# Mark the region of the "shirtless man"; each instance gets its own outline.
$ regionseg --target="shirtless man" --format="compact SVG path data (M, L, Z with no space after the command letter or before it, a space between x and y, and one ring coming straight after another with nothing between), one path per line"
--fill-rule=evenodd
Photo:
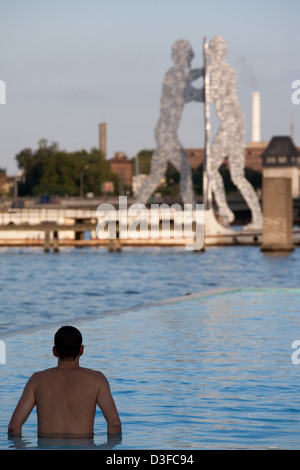
M29 416L33 408L37 406L38 430L38 437L77 438L93 438L93 432L96 404L99 406L107 422L107 435L121 434L121 423L115 403L111 393L109 384L105 376L100 372L85 368L79 366L79 357L83 354L82 335L77 329L71 326L63 326L55 333L53 352L54 356L58 358L58 363L57 367L34 373L28 381L9 423L8 432L9 436L20 436L23 425Z

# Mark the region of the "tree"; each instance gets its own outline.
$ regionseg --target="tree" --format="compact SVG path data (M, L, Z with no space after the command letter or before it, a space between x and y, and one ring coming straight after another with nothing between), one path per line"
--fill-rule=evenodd
M136 166L136 160L138 157L138 168L139 174L148 174L150 173L152 156L154 151L152 150L142 149L144 150L139 151L137 155L137 156L132 158L133 168L134 174L135 172L137 167Z
M19 194L33 196L48 195L67 196L78 196L80 192L81 180L84 193L93 192L96 196L101 195L101 183L107 181L113 181L115 186L118 187L118 176L112 173L110 169L110 165L100 150L93 148L88 152L84 150L73 152L68 152L64 150L59 150L57 142L47 146L47 140L43 139L39 141L39 148L35 151L28 149L22 150L16 157L19 168L24 171L24 180L19 186Z

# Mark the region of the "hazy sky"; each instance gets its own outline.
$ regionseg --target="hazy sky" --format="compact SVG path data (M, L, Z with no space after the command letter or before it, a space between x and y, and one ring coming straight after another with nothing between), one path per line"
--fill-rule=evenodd
M5 81L7 92L6 105L0 105L0 167L5 167L10 175L17 172L15 156L21 149L28 147L36 149L41 138L57 142L62 149L70 150L90 149L98 145L98 126L100 122L107 122L108 159L117 151L124 151L130 158L143 148L154 149L154 129L159 113L160 94L163 76L172 63L170 54L172 43L178 39L189 39L195 54L192 67L202 66L202 51L203 39L221 35L228 41L228 62L236 69L239 95L246 122L246 143L251 139L251 92L258 90L261 96L261 139L268 140L274 135L289 135L291 115L294 125L294 142L300 147L300 105L291 104L291 82L300 78L300 0L58 0L0 0L1 25L0 34L0 79ZM203 121L203 104L191 103L185 107L179 133L182 144L187 148L203 147L204 136ZM194 86L202 86L199 79Z

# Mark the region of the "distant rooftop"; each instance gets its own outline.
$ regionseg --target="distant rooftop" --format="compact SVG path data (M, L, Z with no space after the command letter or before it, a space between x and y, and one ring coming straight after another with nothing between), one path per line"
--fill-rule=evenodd
M289 157L294 156L300 156L300 154L298 150L289 136L274 136L265 150L262 155L262 157L267 156L285 156Z
M289 136L274 136L267 147L264 151L261 156L262 158L263 166L300 166L300 153Z

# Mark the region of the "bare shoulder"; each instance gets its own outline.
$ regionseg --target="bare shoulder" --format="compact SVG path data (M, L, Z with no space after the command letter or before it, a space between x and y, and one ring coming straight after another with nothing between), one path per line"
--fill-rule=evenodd
M34 389L36 385L40 383L41 379L43 380L44 374L47 371L37 371L32 374L27 381L25 388L28 389Z
M82 367L81 366L72 370L75 374L73 377L78 381L93 384L99 387L108 385L108 381L105 375L100 371L95 370L88 368ZM33 387L42 385L46 383L52 383L53 379L57 384L57 381L60 381L65 374L61 374L62 371L57 367L51 368L36 372L32 375L28 381L28 384L33 386Z
M45 369L40 371L36 371L35 374L34 372L30 378L30 380L35 381L40 379L47 375L52 374L55 370L56 368L52 367L54 368Z
M37 371L32 374L28 380L26 385L28 386L26 387L33 387L41 381L45 375L45 372L47 371Z
M80 371L81 371L86 374L93 378L100 383L104 383L108 382L106 376L100 371L92 369L81 367L80 366Z

